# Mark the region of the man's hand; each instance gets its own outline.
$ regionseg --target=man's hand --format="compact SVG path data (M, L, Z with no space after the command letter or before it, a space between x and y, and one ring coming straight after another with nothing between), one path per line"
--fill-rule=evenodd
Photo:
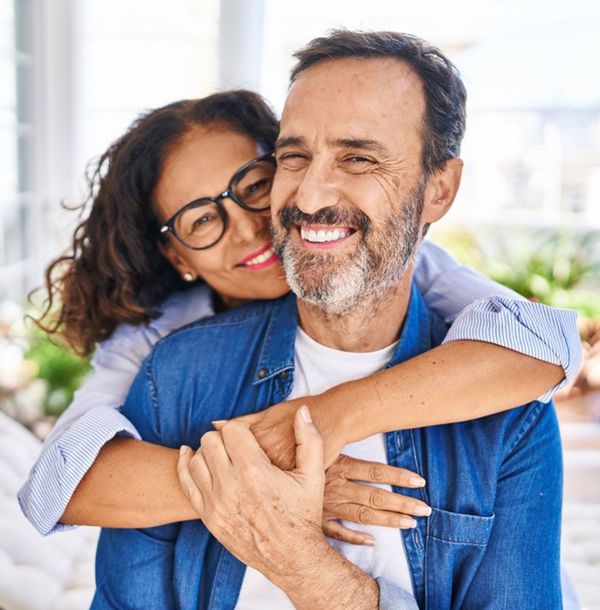
M297 410L294 421L296 452L294 470L282 471L271 463L246 425L238 421L227 422L219 432L209 432L202 437L200 449L194 454L189 447L183 447L178 466L178 478L200 517L214 536L238 559L260 571L272 582L284 591L297 608L328 608L378 608L378 587L373 580L330 547L321 530L324 483L323 448L321 438L311 419L309 410L304 406Z
M329 467L338 456L346 442L343 433L343 422L338 420L336 424L332 421L331 413L319 408L319 396L309 396L302 398L288 401L274 405L260 412L239 417L231 421L243 422L249 427L260 446L274 465L284 470L290 470L294 468L295 462L295 447L294 424L295 415L301 405L308 405L314 424L321 436L323 444L324 464L325 468ZM223 421L212 422L216 429L220 430L227 422Z
M246 425L238 421L230 421L223 426L220 432L208 432L202 437L200 449L194 454L189 448L184 448L178 467L178 474L182 485L203 522L218 540L243 562L259 570L274 582L290 572L290 562L296 563L299 555L307 562L313 562L310 549L324 539L321 529L324 481L322 443L318 432L311 421L308 409L304 407L297 411L294 423L296 442L295 469L283 471L273 466Z

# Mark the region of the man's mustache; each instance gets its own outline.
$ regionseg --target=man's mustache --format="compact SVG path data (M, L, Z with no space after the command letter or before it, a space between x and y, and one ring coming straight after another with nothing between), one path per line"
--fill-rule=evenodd
M291 205L283 208L278 215L281 224L288 232L293 225L320 224L324 225L341 226L346 226L361 231L365 236L371 229L371 221L369 217L359 210L351 210L335 207L325 207L312 214L307 214L303 212L295 205Z

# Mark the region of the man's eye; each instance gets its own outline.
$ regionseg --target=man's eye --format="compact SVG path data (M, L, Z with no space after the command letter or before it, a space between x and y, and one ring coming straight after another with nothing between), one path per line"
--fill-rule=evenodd
M348 157L347 157L343 160L345 161L352 164L373 164L374 162L373 160L369 158L356 155Z
M350 155L343 158L340 163L341 168L348 172L357 174L370 172L376 166L376 162L373 159L359 155Z
M277 157L277 166L289 169L295 169L300 168L305 166L307 162L307 155L303 153L291 152L282 154Z

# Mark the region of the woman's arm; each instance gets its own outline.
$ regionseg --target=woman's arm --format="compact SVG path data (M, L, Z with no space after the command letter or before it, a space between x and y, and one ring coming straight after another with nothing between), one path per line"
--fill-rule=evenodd
M488 337L476 342L477 332L467 341L456 340L370 378L339 386L321 395L284 403L251 417L252 429L272 460L281 467L290 467L293 451L292 420L298 405L307 402L326 441L327 463L331 463L345 444L383 431L476 418L526 402L555 385L564 375L563 367L555 364L556 353L565 351L564 343L576 336L574 317L548 309L532 310L524 320L508 306L503 307L499 297L482 302L491 309L483 323L475 324L475 331L494 329L502 344L502 330L507 318L515 328L514 349L518 350L523 337L536 337L531 325L548 329L548 323L564 315L564 337L556 335L540 353L548 362L488 343ZM65 462L77 465L76 473L67 481L58 460L46 470L35 468L20 496L24 511L43 534L54 531L61 516L64 523L145 526L192 518L187 501L181 496L175 475L176 451L130 439L115 439L107 443L105 438L90 450L86 445L78 451L63 447L58 455L66 457ZM436 281L452 282L448 278L464 277L464 269L450 259L449 270L438 264L430 274L428 295L444 293L435 289ZM503 288L481 277L479 290L492 294L503 293ZM576 368L578 351L567 354L564 367L567 371ZM94 436L96 422L91 421L82 427L79 437ZM443 300L438 303L437 312L451 318L453 307L445 314ZM463 295L471 293L455 283L453 289ZM470 329L469 323L463 326L460 316L455 326ZM504 299L510 306L519 300ZM470 272L471 282L480 277ZM89 468L102 448L99 459ZM109 438L121 431L116 429Z
M148 459L148 448L141 443L136 428L121 414L119 407L124 401L142 362L155 342L179 326L201 317L212 314L210 291L205 285L175 295L165 302L162 315L147 326L120 326L111 337L98 348L93 360L94 372L77 393L73 402L60 418L44 444L40 455L18 497L23 512L41 534L48 534L66 528L59 520L76 489L102 448L114 442L117 447L127 444L144 459ZM101 469L103 475L99 480L95 502L112 485L122 486L115 471ZM85 523L90 521L65 520L64 523ZM123 468L122 460L117 466Z

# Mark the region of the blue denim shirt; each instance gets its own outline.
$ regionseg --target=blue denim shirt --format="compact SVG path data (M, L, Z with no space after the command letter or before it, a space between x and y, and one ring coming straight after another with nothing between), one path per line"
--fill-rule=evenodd
M534 402L501 414L462 423L386 433L387 462L420 473L428 482L424 489L397 489L393 491L420 498L434 508L430 518L419 519L417 528L401 532L419 608L561 609L559 552L562 481L561 446L553 405ZM123 410L147 441L175 447L185 444L196 446L202 434L211 429L211 420L228 418L263 409L288 397L294 381L294 346L298 319L295 298L291 294L275 301L257 303L188 325L159 342L140 370ZM246 568L211 535L200 520L159 527L134 530L104 529L97 549L97 591L92 608L137 608L234 609ZM407 360L441 343L447 328L427 307L414 286L399 343L388 366ZM381 607L401 607L393 587L380 582Z

